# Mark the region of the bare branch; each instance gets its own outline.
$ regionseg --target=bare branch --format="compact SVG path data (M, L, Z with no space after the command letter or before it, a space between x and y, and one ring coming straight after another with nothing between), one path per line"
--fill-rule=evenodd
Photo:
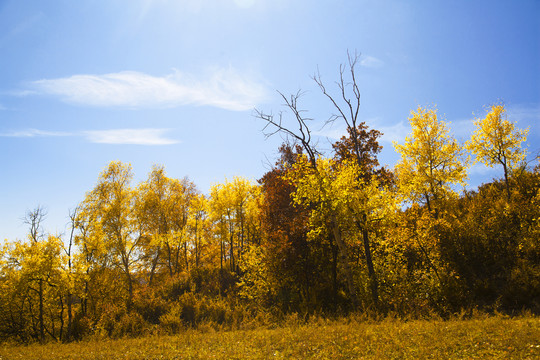
M311 163L315 167L316 158L319 153L316 148L312 143L311 131L307 123L313 119L302 115L308 111L298 108L298 100L304 94L300 90L296 94L292 94L288 97L278 91L285 103L283 105L289 109L293 114L299 130L294 131L283 124L283 114L281 111L276 119L272 113L268 114L256 109L255 110L255 117L263 120L267 123L263 128L263 132L267 138L278 133L282 133L290 137L299 142L308 155Z
M33 210L28 210L23 219L23 222L29 226L30 235L30 239L35 242L38 242L44 235L42 230L41 225L45 218L47 213L44 207L39 205Z
M311 77L317 84L321 90L324 95L331 101L334 106L336 110L338 110L339 114L333 114L327 121L327 123L331 123L338 119L344 119L348 127L350 126L347 117L341 108L337 103L333 96L328 93L320 75L319 70L317 70L317 74ZM344 66L340 65L341 83L337 83L339 88L342 89L343 85L343 67Z

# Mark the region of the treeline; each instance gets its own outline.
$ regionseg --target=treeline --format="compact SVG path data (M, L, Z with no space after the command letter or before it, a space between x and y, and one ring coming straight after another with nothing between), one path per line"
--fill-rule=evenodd
M333 144L331 154L322 156L311 142L309 124L297 107L297 97L284 98L294 114L299 133L285 127L280 119L258 112L271 131L285 132L295 143L282 145L276 165L255 183L240 177L214 185L206 196L187 178L180 180L168 177L163 167L155 166L144 182L133 184L131 165L112 161L70 216L70 231L63 235L46 234L41 227L45 213L40 207L25 216L29 229L27 240L6 241L0 253L0 338L25 342L50 339L68 341L94 334L109 336L139 335L149 331L174 332L186 327L208 326L219 328L268 323L288 314L341 316L351 312L418 317L434 314L445 316L467 309L510 312L525 310L540 311L540 166L530 168L524 164L526 133L506 119L504 105L491 106L485 118L475 121L476 130L466 144L458 144L435 109L417 109L409 119L412 129L404 144L394 144L401 158L393 170L380 166L377 160L380 133L357 121L359 93L354 82L346 82L341 71L341 90L352 84L351 100L341 91L344 108L326 90L319 77L315 79L325 94L342 113L335 119L346 121L349 134ZM472 157L489 166L500 166L504 178L482 185L475 191L458 191L466 180ZM348 63L354 79L354 59Z

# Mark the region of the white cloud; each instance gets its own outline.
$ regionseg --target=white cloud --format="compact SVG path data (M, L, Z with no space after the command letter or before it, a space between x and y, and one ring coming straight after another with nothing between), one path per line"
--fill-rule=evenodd
M213 69L204 76L199 78L176 71L169 75L161 77L157 77L139 72L129 71L99 75L75 75L64 78L39 80L31 83L32 88L42 94L47 94L60 97L64 101L76 104L103 107L149 108L158 107L173 107L185 105L210 106L236 111L250 110L266 97L266 89L248 76L230 69Z
M0 137L16 137L23 138L44 137L75 136L83 137L88 141L94 143L119 144L144 145L169 145L178 143L180 141L164 137L168 129L163 129L149 128L147 129L120 129L83 131L74 133L66 132L45 131L36 129L30 129L5 133L0 133Z
M507 107L507 113L509 121L519 122L517 123L525 122L527 123L532 122L536 123L536 122L540 121L540 104L531 105L530 106L524 105L516 105Z
M89 141L96 143L115 144L154 145L169 145L178 143L179 141L171 139L165 138L164 133L168 130L164 129L116 129L112 130L107 130L85 131L83 133Z
M25 129L27 130L14 131L6 133L0 134L0 136L5 137L27 137L25 138L34 137L47 137L68 136L72 136L75 134L64 132L45 131L36 129Z
M372 68L379 68L383 66L384 62L381 60L372 56L362 56L360 60L360 65L365 67Z

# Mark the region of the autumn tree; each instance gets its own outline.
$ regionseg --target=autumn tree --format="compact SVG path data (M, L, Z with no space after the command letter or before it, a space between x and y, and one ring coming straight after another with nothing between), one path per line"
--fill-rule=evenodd
M299 126L299 131L295 132L282 125L282 116L277 120L271 115L258 112L257 116L267 122L265 129L269 126L273 126L276 130L268 135L271 135L280 132L284 133L290 136L301 144L303 150L308 154L306 158L308 166L315 176L318 176L317 156L320 154L312 144L311 131L306 123L312 119L302 116L303 111L299 109L297 101L300 94L291 96L291 102L286 97L282 95L286 102L286 106L292 111L295 116L296 121ZM345 271L345 275L347 279L349 293L354 307L358 305L357 293L355 289L352 270L349 264L349 253L348 246L339 234L338 224L334 213L329 213L327 218L329 229L333 229L336 231L331 231L333 237L334 237L340 253L341 259L345 260L343 264ZM318 184L322 184L322 178L319 178ZM324 192L324 188L320 188L319 191ZM317 206L317 204L311 204L311 206Z
M309 210L293 202L291 195L295 190L295 186L285 179L285 175L302 154L302 147L298 145L283 144L279 149L280 156L271 170L267 171L259 181L261 195L259 204L261 241L250 248L243 261L242 294L253 301L268 307L277 305L283 312L303 310L310 311L319 287L317 283L322 281L328 275L320 270L322 264L328 263L328 257L322 257L319 262L314 242L308 243L307 239Z
M193 254L193 260L194 266L197 270L201 265L204 255L204 249L207 244L210 235L208 229L209 228L208 223L207 198L202 194L196 194L191 201L191 206L190 216L188 222L188 229L192 244Z
M64 329L63 317L65 288L63 273L65 258L62 253L62 242L59 237L45 234L41 226L46 213L42 207L27 212L24 221L30 226L27 241L21 241L7 242L0 252L0 309L0 331L15 336L24 341L34 339L44 342L47 336L61 341Z
M533 170L525 168L512 178L511 199L507 198L504 178L481 185L477 190L469 191L462 197L452 202L451 215L439 230L441 256L448 265L445 274L455 274L452 280L455 284L451 290L446 292L449 303L455 309L465 306L476 306L490 310L495 308L500 311L518 311L524 308L538 309L540 292L540 246L540 206L540 174L538 168Z
M24 222L29 225L29 238L32 244L38 244L40 239L44 236L41 228L41 224L46 214L45 210L41 207L38 206L35 210L27 212ZM44 280L41 276L38 279L39 286L37 291L39 298L39 317L40 337L41 341L44 341L44 331L43 308L43 294L44 288L43 284Z
M338 246L349 250L360 242L366 245L366 233L373 232L375 227L382 221L388 221L390 214L396 210L392 194L375 180L365 181L363 176L358 176L361 172L356 161L348 161L338 162L333 159L318 158L317 163L317 172L312 170L305 158L295 164L292 171L286 175L288 179L296 185L297 189L293 194L294 203L310 206L311 212L310 221L311 229L307 236L316 236L326 230L330 231ZM377 285L373 283L373 269L367 265L372 300L377 304L378 300ZM340 251L340 262L345 272L353 273L351 266L351 260L346 251ZM354 302L356 287L353 278L346 277L349 291ZM371 249L364 248L366 256L371 255ZM363 230L360 237L358 230Z
M525 159L526 151L522 148L522 144L526 139L528 133L528 129L523 130L515 128L515 124L511 122L507 119L507 113L504 105L492 105L485 118L476 120L474 124L476 128L470 139L466 144L467 149L477 156L475 162L481 162L488 167L492 167L497 164L503 167L506 190L508 199L510 198L509 176L509 172L514 169Z
M424 201L429 211L434 211L436 217L440 209L440 201L449 195L455 194L452 185L464 185L467 175L468 159L465 154L464 149L450 134L448 126L445 121L438 119L437 109L426 109L419 107L416 112L412 110L409 120L412 130L411 134L406 137L404 146L394 142L394 147L401 157L395 168L399 188L402 194L409 200L415 202Z
M128 310L131 307L133 297L134 271L142 252L141 246L141 230L138 226L134 212L134 192L130 184L133 176L130 165L116 161L110 163L104 171L100 174L97 185L88 193L80 206L79 223L86 225L85 236L81 241L89 241L83 247L91 247L90 254L95 250L99 253L108 266L114 271L118 271L123 275L126 293L125 303Z
M381 133L374 130L367 132L367 126L359 120L359 113L361 101L361 96L356 77L356 68L359 58L357 54L352 55L348 53L348 64L340 66L337 84L338 90L338 95L333 95L327 88L318 72L312 77L336 112L328 119L327 124L342 120L346 126L349 137L343 139L333 146L337 157L342 159L351 158L356 162L358 172L357 176L369 179L376 173L390 181L391 177L389 172L382 169L375 169L378 165L376 154L382 149L376 140ZM284 133L299 142L305 151L312 169L317 173L317 157L319 153L313 145L311 134L308 124L310 120L298 106L299 93L295 96L291 96L290 101L282 95L288 108L294 114L299 130L295 132L289 127L284 126L281 114L277 120L270 114L265 114L259 111L255 114L267 122L265 129L273 126L274 132L267 133L271 135L277 132ZM368 215L364 213L358 216L356 225L363 234L364 251L369 275L373 301L376 306L378 302L378 283L373 263L371 244L368 228ZM328 220L342 259L348 259L348 245L342 241L339 228L334 214L330 213ZM356 292L353 287L353 280L352 270L348 269L348 265L343 264L353 303L357 305Z
M191 245L188 236L188 221L190 217L191 202L198 195L195 185L186 178L182 180L173 179L166 176L165 169L161 166L154 166L146 181L140 184L136 190L135 212L142 232L142 237L147 246L143 258L148 262L149 282L152 283L155 274L161 264L164 264L170 277L184 269L189 270L190 262L189 249Z
M225 290L230 284L224 280L226 275L238 275L240 272L239 261L248 244L254 240L255 236L250 230L249 224L249 220L251 216L249 204L258 194L256 185L252 184L249 180L239 177L234 177L232 181L225 180L225 182L213 185L210 191L208 202L209 215L214 225L214 234L220 245L220 279L222 290Z

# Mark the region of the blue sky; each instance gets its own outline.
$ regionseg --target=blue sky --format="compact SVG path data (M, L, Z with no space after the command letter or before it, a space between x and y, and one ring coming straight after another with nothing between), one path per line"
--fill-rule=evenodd
M209 0L51 0L0 0L0 212L0 238L23 238L27 230L21 219L27 211L41 204L49 212L43 228L49 232L64 232L68 214L94 185L100 172L112 159L132 163L136 183L145 179L153 164L164 164L169 176L180 178L187 176L206 194L212 184L237 175L259 179L274 161L281 138L266 139L261 131L264 124L253 116L253 108L276 113L283 109L276 89L288 95L304 89L301 105L314 120L312 129L319 132L321 148L329 148L327 138L344 133L342 125L320 129L333 111L309 76L318 69L329 88L337 78L339 65L347 60L347 50L362 53L357 71L362 98L361 119L373 128L383 130L381 162L393 166L397 158L390 141L402 141L409 130L407 119L410 111L420 106L437 106L460 140L466 140L472 130L472 120L485 114L484 106L504 100L510 118L523 128L530 127L528 144L531 154L540 151L540 1L417 1ZM471 171L471 187L501 175L500 169L488 170L476 165Z

